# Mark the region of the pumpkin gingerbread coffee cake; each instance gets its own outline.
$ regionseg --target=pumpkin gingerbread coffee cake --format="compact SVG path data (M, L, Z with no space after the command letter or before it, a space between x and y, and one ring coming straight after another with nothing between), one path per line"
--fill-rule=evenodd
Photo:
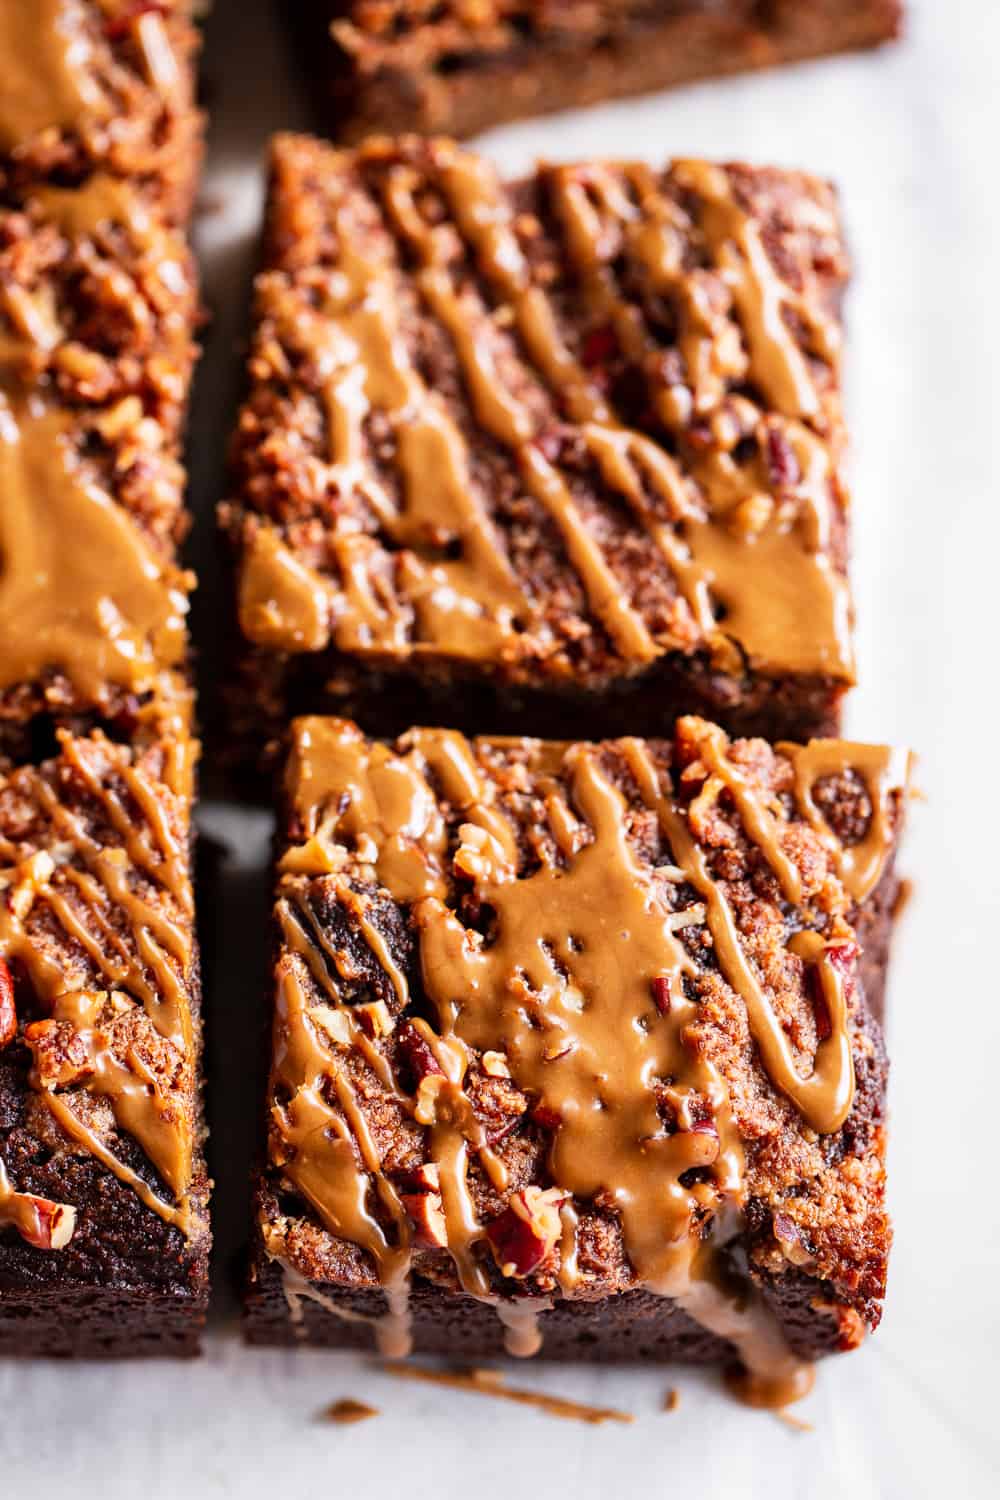
M679 160L662 169L613 161L541 167L532 179L504 187L486 162L446 141L378 140L347 152L296 136L275 143L263 270L258 280L249 392L234 440L232 498L221 512L234 557L242 641L240 682L230 701L228 729L257 748L297 713L338 711L385 735L428 720L469 731L581 737L668 733L677 714L698 711L736 732L803 739L836 731L840 699L853 679L838 308L848 269L833 189L804 173Z
M393 744L371 741L348 721L309 717L296 723L285 776L274 907L274 1024L266 1157L258 1181L247 1329L251 1341L365 1346L479 1357L500 1351L592 1360L672 1359L725 1364L750 1399L781 1402L805 1388L814 1357L856 1345L879 1322L890 1238L884 1198L886 1060L878 1021L907 759L881 747L818 739L804 745L731 739L716 725L688 716L669 739L566 743L415 729Z

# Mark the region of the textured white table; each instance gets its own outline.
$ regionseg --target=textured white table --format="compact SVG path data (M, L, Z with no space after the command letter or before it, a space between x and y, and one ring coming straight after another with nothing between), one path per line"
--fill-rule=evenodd
M707 154L809 166L840 182L858 268L849 310L849 396L854 445L856 569L861 681L850 708L851 733L918 746L927 804L914 809L905 860L918 885L898 943L891 998L892 1194L897 1240L883 1330L857 1356L826 1364L801 1414L815 1425L805 1434L728 1402L712 1378L678 1372L518 1367L520 1382L635 1411L634 1427L590 1429L482 1398L393 1382L354 1357L241 1350L224 1281L242 1232L241 1182L252 1129L252 1088L234 1083L215 1119L220 1305L204 1359L191 1366L74 1367L0 1363L0 1494L42 1500L74 1492L141 1500L210 1496L400 1496L510 1500L511 1494L761 1496L823 1500L995 1495L1000 1460L994 1355L1000 1342L1000 1216L996 1124L1000 1043L1000 806L995 761L1000 529L994 431L1000 405L996 59L1000 54L1000 7L995 0L914 0L910 40L893 51L720 84L503 131L487 142L507 171L524 169L534 156ZM301 123L301 106L263 0L221 0L210 30L206 70L215 120L199 239L215 321L199 386L193 471L202 582L199 619L210 677L214 612L224 609L208 547L260 203L258 157L270 129ZM257 947L267 820L215 804L202 809L202 827L232 844L225 892L217 898L220 943L207 1000L215 1050L230 1079L251 1074L262 994ZM346 1393L382 1408L378 1420L345 1429L315 1422L316 1411ZM660 1401L669 1384L680 1387L680 1410L663 1415Z

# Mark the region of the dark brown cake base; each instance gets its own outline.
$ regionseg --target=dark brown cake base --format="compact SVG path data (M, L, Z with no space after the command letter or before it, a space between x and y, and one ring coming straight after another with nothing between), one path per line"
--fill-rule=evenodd
M616 1363L675 1363L724 1366L736 1360L734 1347L691 1320L677 1305L648 1292L632 1291L594 1302L564 1300L538 1316L543 1339L541 1360ZM347 1321L306 1297L295 1320L291 1318L280 1269L273 1262L256 1262L246 1303L245 1337L253 1345L372 1348L372 1331L365 1323ZM503 1355L502 1328L493 1309L468 1297L447 1298L417 1277L410 1292L414 1353L465 1361L491 1360ZM782 1279L781 1289L771 1300L796 1355L814 1359L837 1350L839 1335L835 1319L817 1315L810 1303L824 1294L821 1284L805 1276ZM351 1313L374 1319L386 1311L381 1293L346 1292L341 1287L316 1287Z
M197 1355L207 1315L209 1251L207 1213L210 1185L202 1152L197 1150L190 1196L192 1211L207 1227L190 1240L140 1202L134 1191L88 1155L51 1153L26 1125L30 1055L18 1045L0 1056L0 1154L19 1189L76 1206L77 1225L70 1243L56 1254L29 1246L13 1228L0 1228L0 1356L80 1358L185 1357ZM156 1190L163 1189L139 1148L132 1146L128 1164ZM198 1138L204 1133L199 1112ZM192 1016L199 1036L197 1009Z
M454 667L441 674L379 671L327 652L318 660L310 656L292 657L246 649L225 696L226 721L215 729L223 761L267 772L273 763L291 719L307 713L331 714L355 720L371 736L393 738L417 721L474 734L497 734L562 739L600 739L628 733L649 738L669 734L677 717L690 712L714 720L732 735L802 741L838 735L845 685L832 679L748 675L743 681L712 670L704 656L667 655L636 677L618 679L601 692L553 686L545 690L517 687L479 674L466 678Z
M527 34L504 51L490 51L476 44L471 30L469 50L428 57L424 67L405 70L392 65L391 50L381 66L375 52L362 69L327 36L331 19L351 9L323 0L291 7L320 105L332 134L341 141L358 141L369 133L411 131L467 137L503 122L691 82L875 46L900 34L902 0L767 0L767 4L735 0L722 4L693 0L635 8L641 13L630 18L598 16L591 28L560 36Z
M172 1296L157 1297L141 1291L88 1289L70 1293L64 1291L19 1293L0 1292L0 1356L103 1359L163 1357L189 1358L199 1354L200 1336L205 1320L204 1298L195 1298L189 1306Z

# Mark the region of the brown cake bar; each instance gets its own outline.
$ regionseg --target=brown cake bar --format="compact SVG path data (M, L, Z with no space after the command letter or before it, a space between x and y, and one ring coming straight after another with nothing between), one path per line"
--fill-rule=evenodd
M884 1046L866 991L882 979L863 963L863 944L885 947L869 903L890 887L907 774L906 758L883 748L820 739L803 746L730 739L716 726L689 716L669 740L570 744L414 729L391 747L334 718L297 721L288 765L275 906L275 1009L266 1163L259 1179L247 1330L252 1342L366 1345L477 1357L507 1350L592 1360L675 1359L740 1364L748 1398L781 1402L808 1386L808 1360L858 1343L879 1322L890 1236L884 1201Z
M39 720L79 727L101 721L119 738L129 737L156 706L153 738L164 731L164 704L184 699L185 622L190 577L177 566L176 547L186 528L180 440L195 351L193 332L198 313L194 262L180 233L164 225L146 188L97 171L78 187L37 186L19 210L0 210L0 635L0 755L19 760L34 756Z
M284 9L297 26L320 101L338 138L357 140L374 131L443 132L462 137L518 117L555 111L687 82L874 45L899 35L903 0L588 0L588 4L562 0L425 0L298 0Z
M177 748L162 745L135 752L96 733L81 739L63 733L53 759L0 775L0 1353L23 1355L138 1355L195 1353L207 1303L207 1180L202 1149L198 954L194 935L188 799L176 791Z
M680 160L664 170L618 162L542 167L533 179L503 188L486 162L446 141L379 140L347 153L303 137L282 137L274 145L264 270L258 279L250 387L234 444L234 499L221 512L237 556L240 625L248 646L235 722L261 737L297 712L338 708L382 734L428 719L466 729L579 736L668 732L677 713L696 709L738 731L804 738L836 728L839 699L852 680L838 308L847 268L832 188L800 173Z
M79 183L96 170L146 185L164 216L182 221L191 210L201 156L202 121L194 105L194 60L199 39L192 23L193 0L161 0L155 4L126 0L2 0L0 7L0 201L19 202L40 182Z

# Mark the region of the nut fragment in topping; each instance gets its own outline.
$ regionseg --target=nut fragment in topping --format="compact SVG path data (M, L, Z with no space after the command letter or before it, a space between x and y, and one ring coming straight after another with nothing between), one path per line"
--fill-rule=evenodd
M54 871L55 865L50 855L45 851L40 850L21 863L16 869L14 886L8 891L6 898L8 906L18 920L23 922L31 908L38 890L47 883Z
M843 984L845 997L848 993L853 982L854 969L861 952L856 942L847 939L827 943L823 951L824 956ZM832 1034L832 1023L818 968L811 963L807 971L807 983L818 1043L825 1041Z
M401 1052L418 1082L430 1075L443 1075L444 1070L438 1061L431 1047L412 1024L406 1024L399 1030L398 1037Z
M414 1247L430 1249L446 1248L448 1243L446 1219L443 1212L442 1201L438 1195L428 1193L415 1195L402 1195L402 1201L414 1232Z
M33 1081L44 1090L72 1086L91 1076L94 1071L94 1065L87 1043L75 1026L52 1018L31 1023L25 1030L25 1040L33 1053Z
M459 845L453 860L454 872L473 880L491 880L502 881L513 877L514 871L507 854L498 839L477 824L467 823L459 828Z
M385 1001L375 1001L355 1006L355 1015L365 1035L373 1039L378 1039L387 1035L393 1030L394 1022Z
M414 1245L419 1248L445 1248L447 1244L447 1228L440 1191L438 1169L435 1164L429 1163L400 1175L397 1181L401 1200L414 1230Z
M801 477L801 471L797 457L788 439L778 427L770 426L767 431L766 444L766 454L769 477L775 489L785 489L795 485Z
M335 1043L344 1046L350 1046L353 1039L353 1029L351 1019L346 1010L323 1005L310 1007L308 1014L311 1020L321 1027L326 1036Z
M32 1233L22 1227L21 1232L23 1237L38 1248L56 1250L64 1248L72 1238L76 1223L76 1211L74 1207L31 1195L25 1195L30 1196L37 1223L37 1231Z
M427 1126L438 1124L453 1124L464 1130L474 1128L477 1122L471 1104L459 1085L439 1072L423 1077L418 1087L413 1114L418 1123Z
M774 504L771 497L761 492L755 492L739 502L729 513L728 522L730 529L741 536L747 537L756 536L764 530L770 519L774 509Z
M838 972L843 979L847 979L860 956L860 949L857 943L849 939L842 939L827 943L825 950L825 955L830 963Z
M112 443L128 432L135 429L143 416L143 410L140 398L133 393L118 401L95 420L94 426L105 442Z
M0 957L0 1048L7 1046L17 1035L17 1018L15 1004L13 981L8 965Z
M778 1211L773 1218L773 1234L780 1247L785 1258L791 1263L797 1266L806 1266L814 1263L815 1258L803 1242L799 1228L789 1216Z
M662 1016L670 1013L672 1001L670 979L665 976L655 976L651 981L651 986L654 1002L658 1011Z
M438 1193L440 1188L439 1179L439 1167L434 1163L423 1163L417 1167L404 1170L394 1175L393 1179L402 1194Z
M530 1186L511 1195L507 1209L486 1227L486 1235L498 1267L504 1277L525 1278L540 1269L554 1252L561 1235L560 1207L566 1200L567 1194L558 1188L541 1189Z
M510 1071L506 1059L502 1053L495 1051L486 1051L482 1057L482 1069L488 1076L496 1078L510 1078Z
M707 765L699 758L695 758L685 765L679 779L686 786L695 786L700 785L708 779L709 773Z
M543 1055L546 1061L556 1061L568 1055L575 1050L576 1044L573 1038L564 1036L557 1038L544 1049Z

